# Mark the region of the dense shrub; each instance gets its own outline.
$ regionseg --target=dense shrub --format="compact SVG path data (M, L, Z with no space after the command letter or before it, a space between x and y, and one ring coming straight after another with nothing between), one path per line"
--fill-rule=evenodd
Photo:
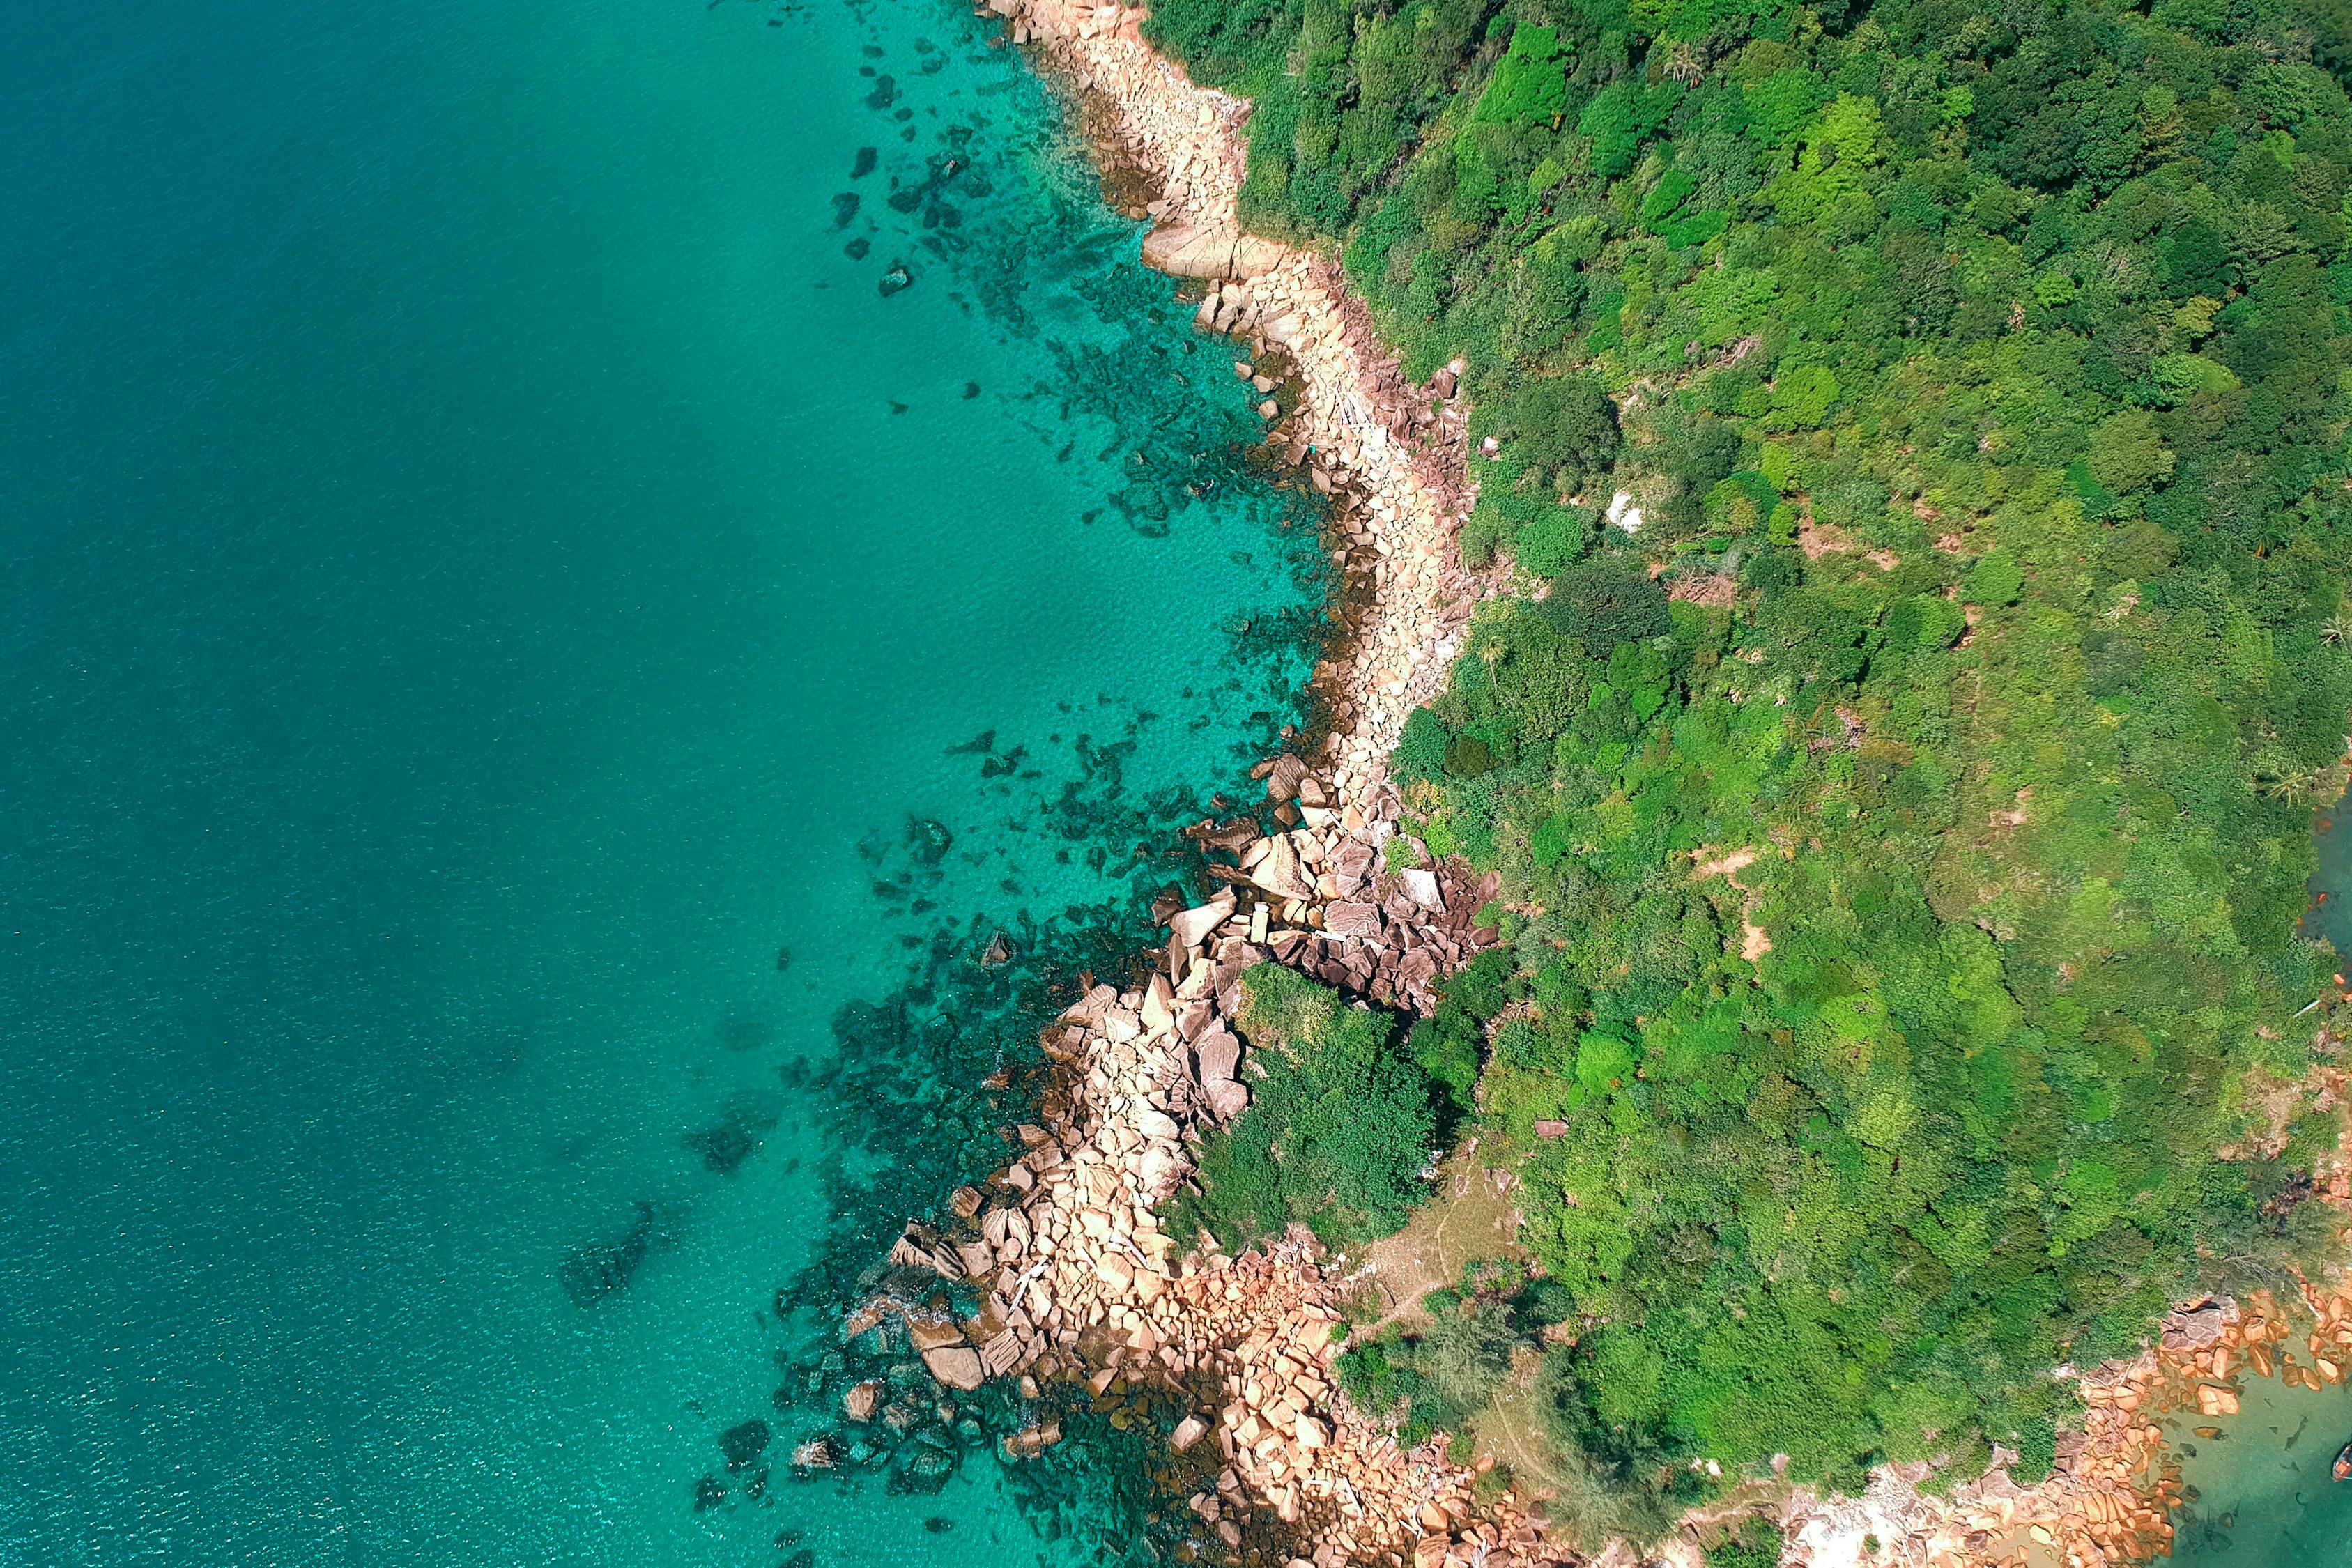
M1397 1045L1392 1017L1344 1003L1336 992L1288 969L1265 963L1244 972L1239 1023L1247 1044L1252 1104L1230 1127L1211 1137L1199 1157L1198 1187L1174 1212L1181 1235L1203 1226L1230 1247L1280 1234L1292 1222L1305 1223L1334 1243L1384 1234L1401 1224L1423 1189L1418 1173L1430 1154L1434 1124L1430 1079Z
M2326 1135L2305 1115L2274 1158L2244 1162L2252 1078L2309 1066L2313 1003L2337 962L2300 937L2313 802L2336 783L2352 691L2347 606L2352 280L2345 217L2352 177L2352 32L2335 5L1860 0L1158 0L1152 25L1205 79L1264 95L1251 128L1251 217L1328 237L1413 374L1465 357L1481 496L1461 544L1474 565L1508 551L1540 596L1482 608L1445 693L1412 720L1396 759L1427 841L1501 873L1513 1013L1479 1070L1475 1113L1520 1160L1525 1234L1578 1341L1538 1380L1562 1491L1588 1519L1658 1520L1696 1458L1847 1483L1890 1458L1979 1467L1998 1441L2045 1465L2066 1396L2050 1371L2136 1345L2175 1291L2312 1251L2324 1226L2293 1195ZM1441 1015L1410 1046L1460 1116L1471 1036ZM1621 488L1643 498L1640 533L1567 528L1561 502Z

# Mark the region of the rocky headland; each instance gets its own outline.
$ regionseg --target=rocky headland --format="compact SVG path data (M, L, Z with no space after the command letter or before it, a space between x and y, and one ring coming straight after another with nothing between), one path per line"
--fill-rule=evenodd
M983 1184L957 1189L945 1223L909 1222L843 1335L908 1350L945 1391L1010 1390L1031 1418L1000 1440L1013 1463L1058 1446L1071 1403L1165 1441L1153 1484L1184 1517L1177 1558L1260 1565L1634 1563L1640 1555L1621 1541L1592 1559L1548 1536L1543 1504L1449 1461L1436 1445L1408 1450L1336 1387L1337 1324L1364 1292L1371 1265L1327 1254L1305 1230L1236 1256L1160 1227L1162 1207L1192 1173L1198 1142L1249 1106L1252 1054L1236 1026L1242 973L1257 963L1286 963L1362 1001L1426 1014L1439 982L1495 938L1477 918L1497 889L1460 864L1390 854L1403 813L1383 766L1412 710L1441 690L1477 603L1502 584L1462 569L1454 537L1472 502L1458 364L1408 383L1330 259L1244 233L1237 215L1247 102L1195 85L1140 37L1141 9L1066 0L985 0L984 7L1070 91L1097 153L1152 220L1145 260L1198 288L1196 324L1235 342L1235 374L1254 384L1271 456L1335 500L1328 546L1347 582L1341 634L1316 677L1320 722L1309 744L1259 767L1267 793L1259 809L1189 828L1220 891L1203 902L1155 909L1169 935L1139 984L1094 986L1043 1035L1051 1068L1037 1122L1010 1131L1020 1152ZM1787 1561L1832 1568L1870 1561L2098 1568L2168 1552L2179 1479L2166 1467L2155 1411L2230 1412L2246 1372L2337 1382L2352 1365L2352 1300L2312 1295L2307 1371L2284 1343L2299 1331L2274 1300L2195 1302L2176 1312L2149 1352L2084 1377L2085 1429L2062 1435L2054 1473L2034 1488L2013 1484L2005 1450L1982 1479L1925 1495L1926 1467L1883 1468L1860 1498L1750 1486L1711 1512L1769 1510L1788 1533ZM924 1407L895 1375L851 1385L838 1413L845 1433ZM1649 1559L1698 1568L1704 1515ZM838 1445L824 1439L795 1455L805 1468L831 1465Z

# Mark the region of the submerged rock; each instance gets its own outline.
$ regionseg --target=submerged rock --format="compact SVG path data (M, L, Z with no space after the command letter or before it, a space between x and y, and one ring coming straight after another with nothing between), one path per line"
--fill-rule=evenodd
M926 1447L910 1458L902 1473L916 1489L936 1491L952 1475L956 1468L956 1460L949 1454Z
M910 268L903 262L897 262L884 274L877 286L880 296L889 298L912 286L915 279Z
M698 1154L707 1169L718 1174L731 1174L758 1149L760 1141L742 1120L731 1119L714 1127L689 1134L684 1140L686 1146Z
M955 843L953 834L944 824L928 818L910 818L907 829L907 842L913 857L920 865L930 867L940 864Z
M635 1217L628 1230L614 1242L584 1244L565 1259L558 1271L564 1288L575 1303L584 1308L628 1284L651 1250L655 1231L655 1210L649 1202L635 1205Z
M726 1458L726 1468L731 1472L738 1472L750 1468L764 1452L772 1439L772 1429L764 1420L753 1418L726 1431L718 1440Z

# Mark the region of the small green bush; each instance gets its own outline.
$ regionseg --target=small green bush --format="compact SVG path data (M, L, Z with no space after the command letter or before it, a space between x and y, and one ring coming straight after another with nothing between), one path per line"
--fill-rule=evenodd
M1180 1235L1203 1226L1230 1247L1279 1234L1292 1222L1305 1223L1334 1244L1352 1243L1395 1230L1423 1193L1420 1170L1429 1156L1435 1125L1430 1079L1395 1043L1391 1017L1345 1003L1335 991L1279 965L1262 964L1244 972L1239 1025L1249 1045L1251 1106L1203 1145L1196 1174L1200 1189L1178 1204L1172 1218Z

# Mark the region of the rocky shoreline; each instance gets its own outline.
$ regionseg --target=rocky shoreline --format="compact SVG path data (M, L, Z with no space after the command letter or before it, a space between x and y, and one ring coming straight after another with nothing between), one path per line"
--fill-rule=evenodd
M1477 601L1498 591L1498 580L1464 572L1453 541L1474 500L1465 474L1466 411L1455 397L1460 366L1443 368L1424 384L1408 383L1331 259L1244 233L1238 216L1246 102L1197 85L1140 39L1141 9L1064 0L987 0L984 7L1075 96L1099 157L1150 193L1143 207L1154 225L1142 248L1146 264L1202 287L1196 319L1202 327L1246 341L1254 351L1235 367L1253 377L1270 350L1290 368L1266 444L1276 456L1345 502L1334 563L1370 589L1358 596L1345 654L1317 674L1328 727L1320 758L1341 805L1369 799L1409 712L1441 690Z
M907 1347L944 1389L973 1394L991 1383L1012 1384L1030 1410L1057 1387L1124 1428L1149 1424L1166 1433L1169 1483L1189 1491L1184 1562L1205 1552L1249 1563L1552 1562L1534 1521L1509 1498L1474 1503L1475 1475L1429 1447L1407 1451L1335 1389L1333 1326L1361 1282L1303 1231L1236 1258L1160 1230L1155 1212L1192 1173L1198 1140L1248 1107L1251 1068L1234 1023L1244 969L1278 962L1370 1002L1428 1013L1437 982L1495 938L1474 921L1496 888L1456 864L1389 866L1402 805L1383 768L1409 712L1440 690L1476 604L1498 586L1459 570L1453 537L1469 510L1455 366L1417 387L1404 382L1328 260L1243 235L1235 211L1244 103L1193 86L1139 38L1139 12L1035 0L991 0L987 7L1075 93L1101 153L1148 192L1147 263L1201 285L1196 324L1242 345L1234 368L1262 398L1270 455L1335 501L1330 549L1348 584L1347 634L1316 675L1318 745L1261 763L1262 810L1189 828L1221 890L1202 905L1158 908L1170 939L1139 987L1095 986L1044 1035L1055 1071L1035 1124L1015 1130L1023 1152L982 1186L958 1189L947 1227L911 1222L842 1337ZM1046 1416L1002 1438L1008 1461L1039 1455L1063 1439L1062 1422ZM854 1428L897 1408L884 1384L851 1386L841 1416ZM799 1458L820 1468L834 1456L822 1445ZM943 1286L975 1304L959 1313Z
M2167 1316L2157 1345L2135 1360L2096 1368L2081 1384L2086 1407L2082 1430L2061 1432L2053 1475L2033 1488L2019 1488L1999 1463L1984 1479L1934 1498L1916 1490L1926 1467L1886 1467L1861 1498L1822 1500L1801 1493L1787 1512L1791 1556L1823 1567L1858 1562L1853 1544L1866 1533L1903 1546L1906 1562L1933 1568L2093 1568L2147 1563L2171 1552L2176 1533L2170 1514L2185 1502L2180 1473L2168 1457L2160 1418L2194 1410L2206 1422L2236 1415L2247 1374L2315 1387L2340 1385L2352 1372L2352 1295L2305 1289L2291 1302L2257 1290L2244 1301L2210 1297L2185 1304Z
M945 1391L1015 1390L1026 1422L1000 1441L1008 1462L1039 1456L1064 1439L1056 1409L1078 1402L1118 1428L1165 1435L1155 1485L1191 1514L1176 1558L1273 1565L1634 1563L1622 1541L1592 1560L1545 1537L1542 1504L1478 1481L1433 1446L1407 1451L1334 1386L1335 1326L1365 1279L1303 1232L1237 1257L1160 1229L1156 1211L1190 1176L1199 1140L1249 1105L1249 1054L1234 1026L1244 969L1279 962L1367 1001L1426 1014L1437 982L1495 938L1475 920L1496 889L1458 864L1390 866L1402 805L1383 768L1411 710L1441 691L1476 605L1501 584L1462 570L1454 539L1472 503L1457 363L1420 385L1405 381L1331 260L1244 233L1237 216L1247 103L1193 83L1140 39L1141 9L1067 0L985 0L984 6L1068 89L1109 172L1144 191L1147 263L1198 285L1196 324L1237 341L1236 372L1262 399L1270 456L1335 500L1332 557L1348 582L1346 634L1314 678L1321 716L1314 745L1260 765L1273 831L1254 812L1190 828L1222 890L1202 905L1157 908L1170 938L1139 986L1096 985L1044 1034L1053 1070L1036 1124L1013 1130L1022 1152L983 1185L957 1189L946 1226L910 1222L842 1337L912 1352ZM2062 1436L2055 1473L2031 1489L2011 1483L2001 1452L1985 1479L1925 1497L1926 1467L1887 1467L1860 1498L1819 1497L1804 1488L1740 1502L1770 1510L1788 1532L1787 1562L1843 1568L1879 1542L1906 1563L2098 1568L2168 1552L2178 1487L2145 1412L2228 1396L2227 1379L2288 1333L2285 1314L2266 1302L2185 1308L2149 1354L2085 1378L2086 1430ZM898 1368L847 1390L840 1413L851 1429L918 1408ZM2333 1381L2351 1361L2352 1303L2314 1300L2315 1375ZM1685 1528L1650 1560L1700 1568L1697 1534ZM829 1466L835 1450L823 1440L795 1455L805 1466Z
M1507 1496L1492 1508L1473 1505L1475 1475L1427 1448L1402 1452L1386 1427L1357 1412L1333 1385L1334 1326L1361 1281L1303 1230L1237 1258L1160 1229L1156 1213L1192 1172L1197 1142L1249 1106L1250 1052L1234 1027L1245 969L1282 962L1363 996L1425 1012L1432 981L1494 939L1474 921L1495 889L1456 865L1384 870L1379 852L1397 830L1392 790L1333 811L1329 784L1287 756L1264 768L1269 806L1300 824L1269 837L1247 816L1196 828L1225 888L1203 905L1164 911L1170 937L1145 983L1123 992L1099 984L1060 1016L1042 1040L1055 1070L1035 1123L1014 1130L1023 1152L984 1184L954 1193L949 1226L909 1223L867 1301L844 1325L844 1338L903 1339L941 1385L968 1393L1001 1378L1034 1403L1059 1384L1122 1426L1148 1424L1166 1432L1175 1476L1190 1483L1196 1553L1214 1542L1242 1563L1461 1562L1547 1561L1535 1527ZM1045 1419L1003 1439L1007 1459L1033 1457L1061 1440L1060 1422ZM873 1418L881 1390L860 1384L844 1405L851 1423ZM960 1285L977 1304L959 1315L940 1291Z

